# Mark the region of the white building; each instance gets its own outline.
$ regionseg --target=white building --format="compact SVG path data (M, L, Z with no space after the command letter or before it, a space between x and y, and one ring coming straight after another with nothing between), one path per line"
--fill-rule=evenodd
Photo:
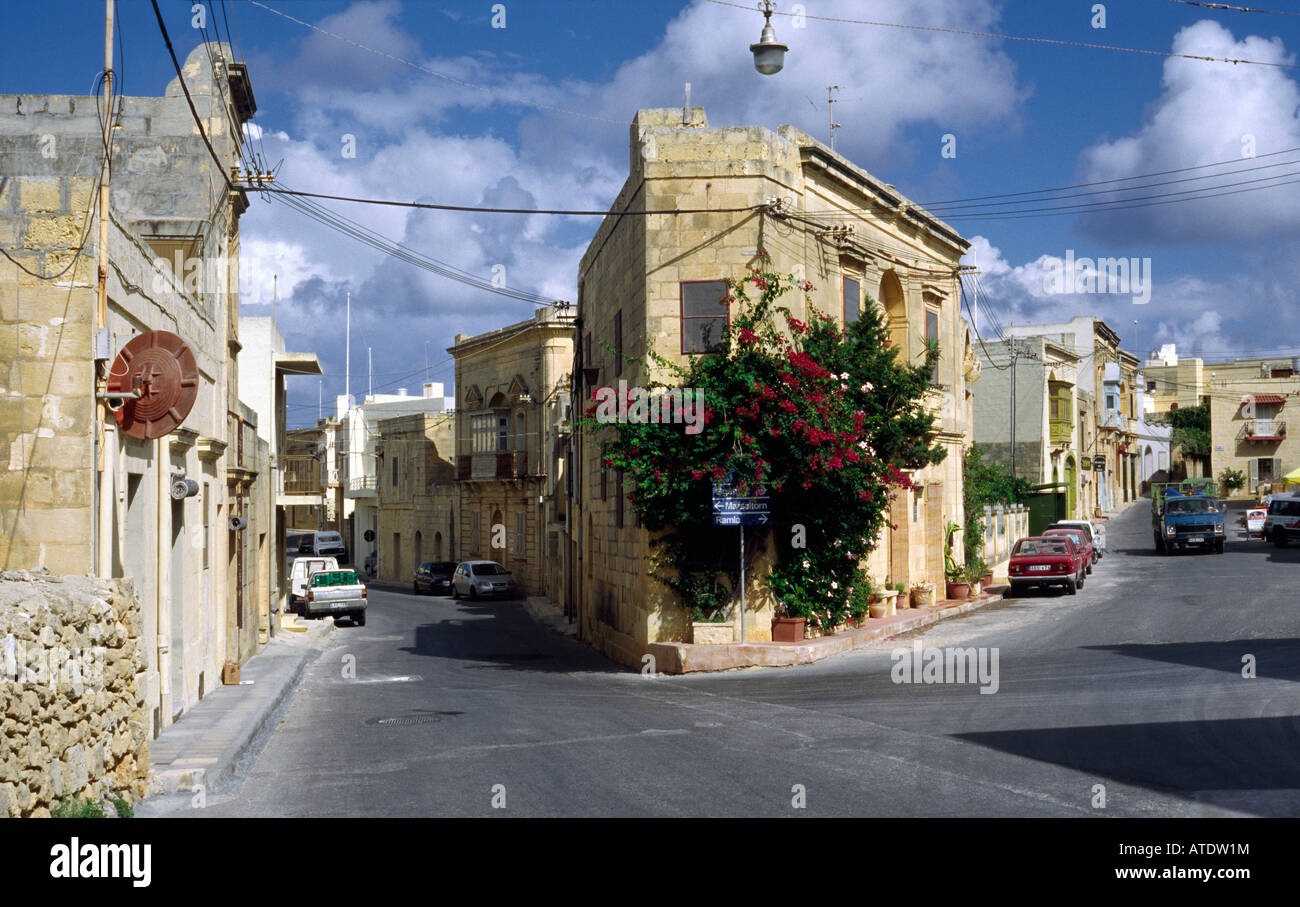
M449 412L455 401L444 396L444 385L440 382L428 382L423 385L421 397L408 395L405 388L399 388L396 394L367 395L361 404L356 404L351 396L336 397L337 439L333 448L339 464L339 484L342 490L343 504L340 523L350 557L359 564L375 545L378 531L376 442L379 438L378 423L383 420L405 416ZM368 541L365 536L372 533Z

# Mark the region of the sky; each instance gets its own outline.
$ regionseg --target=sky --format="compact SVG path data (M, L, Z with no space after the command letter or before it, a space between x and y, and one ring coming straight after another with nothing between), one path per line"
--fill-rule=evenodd
M836 150L947 220L973 244L967 262L979 268L980 335L994 334L989 312L1004 326L1097 314L1141 357L1170 342L1185 356L1300 355L1300 216L1300 2L1259 0L1266 12L1211 10L1178 0L1052 0L814 0L780 3L772 25L790 50L780 74L758 75L749 52L764 22L752 4L509 0L500 4L443 0L209 0L201 7L209 38L229 35L247 65L258 105L250 147L265 155L285 186L340 195L512 208L606 209L627 177L628 125L638 107L680 107L685 82L713 125L792 125L827 140L827 85L838 85ZM344 310L352 298L351 393L418 391L426 377L452 390L454 335L479 333L530 317L535 306L417 268L308 219L282 202L258 196L241 220L241 315L271 314L273 275L278 275L277 320L291 350L318 353L326 376L290 379L290 425L308 425L345 385ZM330 202L332 211L455 269L549 299L575 300L577 263L599 223L599 217L439 212ZM6 1L6 32L26 37L8 44L0 69L0 93L87 94L103 60L103 4L97 0ZM128 95L160 95L174 74L148 1L122 0L120 68ZM1060 280L1062 262L1115 257L1133 261L1147 285L1096 288ZM181 56L202 41L192 0L162 0L164 18ZM1056 193L1006 196L993 208L962 200L1074 186ZM329 37L263 8L271 8L349 39ZM960 32L1056 39L1070 47ZM1166 56L1172 53L1255 62L1225 63ZM1071 209L1102 200L1118 210ZM1117 52L1086 44L1120 46L1157 53Z

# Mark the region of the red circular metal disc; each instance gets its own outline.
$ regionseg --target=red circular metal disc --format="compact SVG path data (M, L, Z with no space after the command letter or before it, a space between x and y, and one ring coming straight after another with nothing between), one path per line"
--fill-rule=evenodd
M126 434L141 440L149 440L163 437L178 428L192 409L197 396L199 378L195 357L186 343L174 334L164 331L155 331L136 336L125 345L114 361L108 377L107 390L109 394L124 394L136 389L140 394L139 399L128 399L115 414L117 423Z

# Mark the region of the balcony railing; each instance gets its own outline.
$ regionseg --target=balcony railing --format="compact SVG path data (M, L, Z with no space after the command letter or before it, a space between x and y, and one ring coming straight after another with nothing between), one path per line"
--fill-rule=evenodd
M1283 440L1286 435L1286 426L1284 421L1275 418L1267 419L1252 419L1246 420L1239 430L1237 437L1239 441L1273 442Z
M293 495L317 495L323 492L320 462L314 457L306 456L285 456L280 458L283 493Z
M527 475L527 451L508 451L504 452L478 453L457 457L457 474L459 479L490 478L515 478Z

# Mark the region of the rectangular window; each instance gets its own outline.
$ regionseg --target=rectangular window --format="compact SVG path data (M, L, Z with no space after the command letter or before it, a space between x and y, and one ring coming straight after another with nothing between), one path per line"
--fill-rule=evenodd
M471 535L470 552L476 554L479 550L481 526L480 514L477 510L471 513Z
M204 481L202 503L203 517L203 565L205 569L209 567L211 538L210 533L210 484Z
M604 502L607 498L607 477L608 469L604 466L602 461L600 472L600 499Z
M615 313L614 326L614 344L615 358L614 373L616 377L621 376L623 364L622 317L621 309Z
M398 484L399 468L399 459L394 455L392 462L392 484L395 488Z
M592 358L592 336L590 332L585 335L584 346L584 366L589 367L593 367L595 363Z
M516 526L515 530L516 540L515 554L521 554L524 552L526 523L526 514L522 511L516 512Z
M688 281L680 283L681 305L681 353L706 353L722 351L722 334L728 322L728 307L721 301L729 295L726 281Z
M860 313L860 285L858 279L845 275L843 279L843 321L846 326L857 321Z

